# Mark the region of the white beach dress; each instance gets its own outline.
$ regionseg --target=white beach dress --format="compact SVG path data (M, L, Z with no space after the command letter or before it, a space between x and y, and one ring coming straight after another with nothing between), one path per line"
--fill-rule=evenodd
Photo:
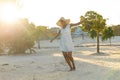
M74 50L74 46L72 41L71 32L70 26L69 23L66 27L66 28L63 29L63 27L60 31L60 51L69 52L73 51Z

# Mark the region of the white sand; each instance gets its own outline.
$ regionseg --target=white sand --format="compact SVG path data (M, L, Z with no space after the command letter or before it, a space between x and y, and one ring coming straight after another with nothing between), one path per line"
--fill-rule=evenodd
M106 53L102 55L90 55L96 52L96 46L86 47L76 47L73 55L75 60L76 67L77 67L76 71L69 71L68 72L69 68L65 62L61 52L60 53L59 48L55 48L60 44L56 43L59 42L56 40L55 42L51 43L50 43L47 41L40 41L42 42L41 45L42 49L38 50L36 48L37 53L36 54L24 55L14 55L4 56L0 56L0 80L120 80L120 75L119 77L120 71L120 46L101 46L100 49L101 52ZM82 39L80 44L78 38L76 39L74 39L75 46L80 45L80 46L82 45L95 44L93 43L87 42L88 40L82 42ZM119 43L120 38L116 39L115 37L114 43L120 44ZM52 48L48 48L49 47L53 47ZM48 47L46 48L44 47Z

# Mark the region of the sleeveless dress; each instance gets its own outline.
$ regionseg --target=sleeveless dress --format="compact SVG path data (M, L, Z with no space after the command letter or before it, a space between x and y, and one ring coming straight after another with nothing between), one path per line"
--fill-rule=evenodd
M63 29L63 27L60 31L60 51L66 52L70 52L74 50L74 48L71 35L71 29L69 23L66 27L66 28Z

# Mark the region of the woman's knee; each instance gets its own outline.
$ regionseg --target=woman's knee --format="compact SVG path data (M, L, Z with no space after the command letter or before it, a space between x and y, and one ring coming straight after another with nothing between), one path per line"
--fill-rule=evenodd
M68 55L71 56L72 56L72 52L68 52Z
M62 52L64 57L67 57L67 53L66 52Z

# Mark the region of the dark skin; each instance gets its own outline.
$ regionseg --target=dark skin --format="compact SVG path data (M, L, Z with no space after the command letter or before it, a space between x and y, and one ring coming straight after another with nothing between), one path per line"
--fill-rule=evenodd
M66 52L62 51L63 55L65 59L65 60L70 68L70 72L71 71L76 69L74 61L72 54L72 51ZM76 26L81 24L83 21L80 22L72 24L74 23L72 23L71 22L70 27ZM66 24L67 25L65 21L61 20L61 22L62 26L59 27L66 28ZM55 40L60 34L60 30L56 35L50 42L54 42L52 41Z

